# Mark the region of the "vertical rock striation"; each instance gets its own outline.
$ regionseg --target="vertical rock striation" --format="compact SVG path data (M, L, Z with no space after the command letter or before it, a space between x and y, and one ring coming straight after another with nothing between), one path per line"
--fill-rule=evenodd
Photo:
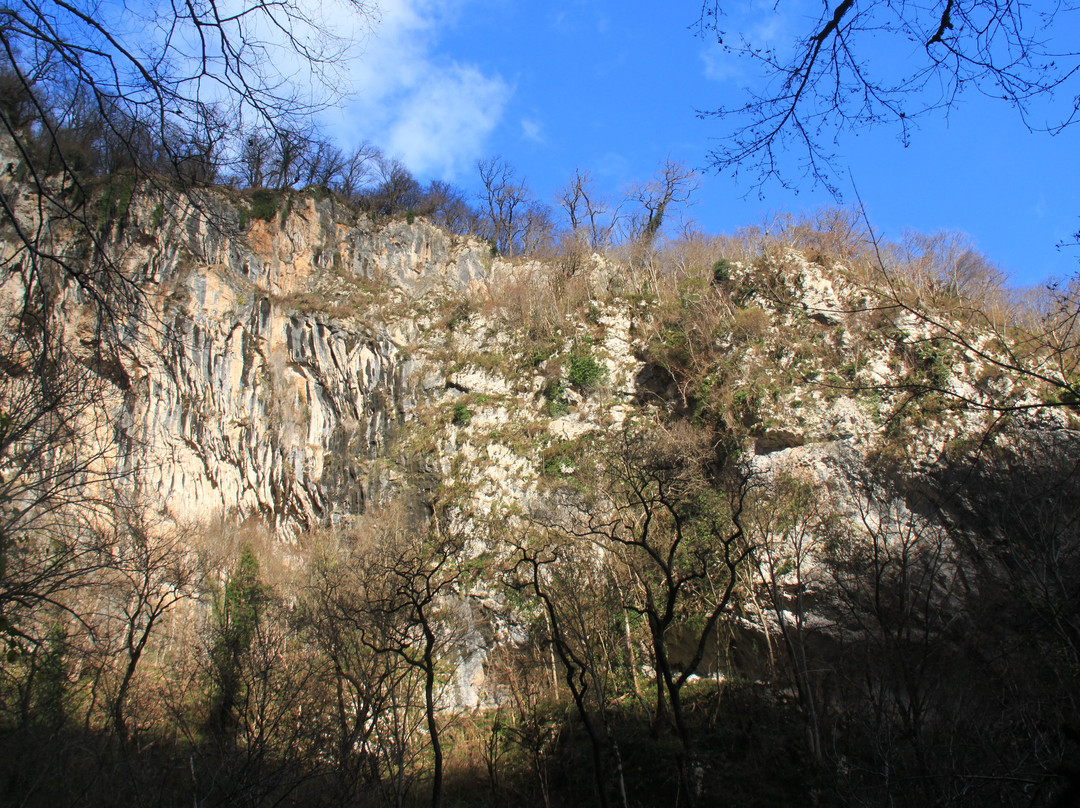
M161 501L171 515L181 520L262 516L283 534L362 512L372 478L373 463L405 417L408 401L417 394L406 344L411 324L407 317L386 323L387 312L402 311L416 295L444 288L458 292L483 279L482 245L452 236L424 223L376 225L328 201L290 193L289 210L272 222L254 221L241 232L235 210L218 198L173 213L163 227L151 227L153 203L145 199L132 208L125 232L115 237L124 269L141 282L147 296L142 315L132 327L122 365L130 382L123 394L118 428L125 472L141 492Z

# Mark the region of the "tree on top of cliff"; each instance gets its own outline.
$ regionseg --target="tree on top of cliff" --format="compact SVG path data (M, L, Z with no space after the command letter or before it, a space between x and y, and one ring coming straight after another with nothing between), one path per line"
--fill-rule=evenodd
M43 242L43 217L67 219L86 233L97 249L97 219L84 204L91 195L86 185L87 177L125 174L169 176L186 184L214 179L218 166L241 148L242 135L255 129L275 135L298 130L300 121L328 100L297 89L328 79L344 48L301 1L241 0L235 4L204 0L183 4L141 4L21 0L0 10L0 133L8 169L24 181L0 189L0 212L31 263L54 263L95 297L95 284L106 280L85 275ZM27 185L41 199L36 211L19 206L18 189ZM348 0L361 20L374 14L367 0Z

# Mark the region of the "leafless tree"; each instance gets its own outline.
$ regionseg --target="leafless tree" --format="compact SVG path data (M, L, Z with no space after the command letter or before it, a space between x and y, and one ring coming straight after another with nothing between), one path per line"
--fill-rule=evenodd
M254 1L226 9L211 0L182 6L115 7L105 15L91 3L17 3L0 11L0 67L10 101L0 106L0 128L8 161L25 175L21 187L6 185L0 196L0 210L11 227L35 282L48 265L79 286L93 299L101 299L101 281L43 239L54 222L64 219L85 233L100 261L108 254L81 200L93 198L81 149L109 148L116 157L104 170L114 173L122 167L134 173L135 179L161 173L177 175L179 167L194 158L192 148L228 122L237 131L265 131L273 136L294 131L296 120L320 104L288 82L291 65L317 75L331 68L342 48L301 4ZM360 0L349 4L360 15L370 14L370 8ZM24 201L19 194L29 188L30 197Z
M519 225L514 232L513 241L517 243L522 254L534 254L544 248L550 246L554 230L554 225L551 210L547 205L535 201L531 201L524 207L523 215L518 218Z
M239 175L242 184L250 188L259 188L264 187L272 171L273 149L274 145L272 136L265 132L254 130L246 134L241 143L238 161Z
M994 435L994 444L961 456L938 470L934 479L942 493L940 512L954 531L966 530L978 537L978 553L973 557L988 586L1008 592L1011 599L1025 604L1025 640L1033 645L1045 643L1048 666L1078 669L1080 663L1080 523L1072 503L1080 492L1080 447L1069 430L1030 430L1016 423Z
M589 740L594 787L601 807L611 805L609 778L615 776L622 805L628 805L628 798L618 741L611 729L608 702L614 691L615 667L612 663L610 649L620 642L607 618L619 609L619 591L613 581L613 570L609 562L590 545L568 539L564 531L551 529L550 516L537 514L534 530L515 542L515 556L509 584L516 592L525 592L537 600L543 615L542 632L547 635L553 659L557 657L563 680Z
M371 182L376 174L377 167L381 156L379 149L370 143L364 142L353 150L344 161L339 173L338 183L335 189L346 199L355 200L358 196Z
M530 200L529 192L523 180L519 179L515 170L508 162L499 157L479 161L477 165L484 190L480 198L496 250L510 258L521 246L517 239L526 208Z
M1031 429L1019 419L1006 424L974 451L960 453L940 465L931 478L940 494L936 512L955 535L964 536L963 559L978 590L968 606L974 625L970 633L989 665L964 683L970 689L981 678L990 680L989 691L1004 707L983 737L995 756L984 764L987 774L999 778L1002 789L1017 790L1022 787L1053 805L1067 805L1078 784L1071 765L1080 687L1080 530L1074 503L1080 484L1080 447L1072 430ZM1064 788L1054 775L1065 772L1071 787ZM1057 802L1046 798L1058 790Z
M625 607L645 620L657 688L653 725L656 732L671 724L682 749L677 759L681 794L692 804L698 795L691 776L693 745L683 706L683 688L701 665L722 616L731 603L740 567L752 552L743 523L744 508L754 477L736 463L725 468L715 485L708 472L716 453L703 434L688 426L623 432L604 456L605 477L599 501L565 506L555 524L566 536L595 543L628 569L630 580ZM675 653L676 634L682 639L685 653Z
M1014 107L1029 130L1057 133L1077 122L1080 108L1080 56L1067 33L1076 24L1077 10L1074 5L999 3L976 0L939 0L921 5L843 0L821 4L818 16L780 45L755 40L746 32L728 31L725 2L706 0L701 5L699 32L716 38L729 54L749 60L760 68L767 81L765 91L755 91L739 103L701 113L733 126L711 157L712 165L719 171L750 174L758 184L771 180L790 183L778 158L791 152L800 155L803 173L834 188L836 137L847 131L883 126L892 127L906 145L918 120L955 109L965 94L982 93ZM894 47L903 47L908 56L892 65L884 63ZM1062 94L1067 99L1057 109L1046 106Z
M811 481L784 471L756 492L748 520L756 548L754 563L776 626L807 723L811 752L819 762L824 755L822 703L819 693L823 663L813 658L812 644L815 634L827 633L829 626L823 615L815 612L814 605L829 588L824 560L825 550L838 534L837 519L828 507L828 494Z
M274 148L273 173L269 180L272 186L280 190L298 186L304 177L314 166L319 143L310 127L279 127L274 133Z
M352 579L353 564L339 564L340 558L323 557L315 560L302 604L301 625L328 661L326 676L332 706L333 760L338 781L338 798L344 801L357 798L362 788L376 785L382 777L380 759L392 744L382 740L380 729L390 718L386 715L392 708L394 692L408 687L408 674L390 655L375 653L362 639L376 629L363 600L363 583ZM347 556L348 550L334 548Z
M104 515L103 487L116 478L114 446L104 438L104 416L99 406L106 384L99 375L70 355L64 342L58 339L41 353L37 344L24 349L17 339L6 343L0 338L8 364L0 374L0 399L3 403L0 427L0 533L0 635L16 646L37 643L39 626L35 613L40 609L70 611L70 592L103 564L98 552L104 539L92 529L95 514Z
M538 788L543 805L547 808L551 807L551 775L553 768L553 757L563 726L559 716L546 709L558 687L553 649L543 640L548 634L539 630L533 633L533 639L524 646L498 648L487 658L486 674L498 683L505 695L505 701L499 712L507 717L498 724L499 733L504 736L503 747L505 751L512 742L524 753ZM492 778L493 790L501 790Z
M958 800L968 786L963 776L974 769L969 751L982 744L967 734L980 709L977 694L985 678L966 674L966 660L956 636L966 623L971 584L957 545L945 527L912 509L911 503L889 496L871 479L863 480L848 532L831 544L836 613L830 615L839 628L841 651L834 668L847 720L845 739L857 770L847 785L865 804L879 804L883 800L917 806L932 798L949 805Z
M454 622L449 605L461 591L460 541L428 529L398 501L373 512L350 540L337 568L316 573L314 625L323 644L332 654L339 688L350 686L361 700L353 703L354 720L342 737L360 739L374 731L377 751L395 758L390 762L402 781L396 795L402 801L408 790L410 750L420 749L411 717L415 713L414 685L422 692L421 710L432 757L432 805L436 807L442 802L444 755L440 731L440 692L442 677L440 662L454 639ZM355 677L375 675L362 681Z
M957 407L1007 417L1048 407L1075 409L1080 402L1080 279L1051 283L1034 303L1007 293L999 284L1000 274L980 256L967 249L960 250L935 238L909 243L899 259L875 242L875 273L868 287L878 298L876 311L891 318L910 318L920 323L929 334L912 339L903 336L903 344L911 350L917 374L894 383L878 385L878 389L901 390L916 396L929 392L939 394ZM953 381L947 354L980 364L986 369L975 384L957 384Z
M368 209L380 215L389 216L394 214L416 209L420 203L422 191L420 184L406 166L397 159L382 158L377 161L377 177L371 191L363 196L363 205Z
M649 181L631 187L628 193L628 199L637 206L630 216L628 225L630 238L639 248L648 249L656 240L665 222L666 217L674 207L686 203L698 186L697 173L683 164L668 160Z
M422 211L432 222L452 233L463 234L475 234L480 232L482 228L479 215L475 209L471 207L462 191L441 180L433 180L425 190Z
M107 616L119 624L121 641L118 651L118 680L112 693L110 711L114 728L123 749L129 740L127 713L128 696L147 647L163 619L179 603L194 596L197 572L195 559L190 547L190 536L176 527L153 523L135 506L113 509L119 517L108 540L110 560L104 576L108 603L113 605Z
M575 239L594 251L601 251L610 246L616 229L620 221L620 208L614 207L601 197L595 186L592 176L586 171L578 169L569 183L557 192L557 201L565 214L572 233Z
M412 542L392 550L381 564L381 586L369 603L372 613L385 627L385 645L380 639L371 644L374 651L397 655L423 676L424 711L433 760L431 808L438 808L442 801L444 759L437 708L437 689L438 685L437 654L446 644L446 631L440 631L440 612L445 600L457 593L461 579L457 565L460 548L455 542L437 539L431 542Z

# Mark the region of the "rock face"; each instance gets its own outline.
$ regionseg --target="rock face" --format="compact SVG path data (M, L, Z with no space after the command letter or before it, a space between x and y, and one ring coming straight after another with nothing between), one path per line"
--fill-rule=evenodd
M1009 388L966 350L936 342L927 324L902 315L883 321L860 283L791 252L769 264L735 263L724 281L675 278L667 304L627 293L627 279L597 256L579 278L562 277L549 265L493 259L486 243L445 233L422 220L375 221L331 199L294 191L280 195L269 219L253 219L242 194L218 188L196 197L138 196L107 234L113 262L141 288L139 311L125 323L120 357L111 367L117 464L123 480L180 522L260 518L286 539L308 528L347 521L406 476L455 489L462 523L526 502L545 477L556 483L575 473L574 451L593 433L691 412L741 436L762 471L805 465L854 477L868 454L901 449L906 463L932 463L949 443L980 427L946 411L907 425L911 410L900 405L905 389L930 383L962 397L992 396L1028 406L1033 392ZM93 323L78 314L79 294L69 287L62 302L73 341L94 345ZM577 288L576 310L562 298Z
M154 205L146 200L133 207L124 231L115 236L124 269L140 280L147 301L127 341L130 351L122 358L128 382L119 417L124 468L140 491L181 521L260 516L285 535L362 511L371 487L380 484L372 463L399 428L414 401L421 378L405 347L415 326L408 317L386 319L418 297L445 289L459 293L486 277L481 258L487 246L453 237L424 223L376 226L330 202L296 194L278 219L252 222L241 232L235 209L218 199L209 200L202 209L175 210L164 227L152 227Z
M109 386L103 440L120 479L137 497L181 523L262 521L285 543L309 529L348 523L405 485L421 489L468 560L503 551L525 518L557 513L564 493L593 494L604 485L604 448L662 425L698 424L718 462L734 458L750 477L796 497L820 535L796 554L788 546L790 526L763 516L755 541L772 555L757 584L774 609L757 608L757 629L738 624L745 673L754 679L753 633L776 638L793 619L813 618L830 638L828 606L836 578L826 570L838 523L888 544L907 534L945 535L940 515L908 507L904 496L930 484L942 458L990 432L996 406L1011 407L1022 430L1061 431L1074 453L1079 422L1074 409L1042 407L1042 391L1004 375L987 358L995 343L978 332L958 341L961 325L883 304L857 275L809 262L795 250L748 251L719 277L704 265L672 264L652 275L594 259L586 269L494 259L486 244L448 234L423 221L373 221L331 200L293 191L280 196L270 220L252 219L242 195L219 189L192 200L139 197L107 232L111 261L140 288L135 312L122 323L118 355L105 361L91 306L70 283L58 293L59 320L82 365ZM477 580L459 603L463 633L455 639L453 703L471 707L500 698L484 678L488 651L522 642L527 632L491 581ZM9 313L20 309L15 272L0 287ZM0 234L0 259L12 266L15 247ZM987 407L949 407L950 401L989 402ZM998 449L1011 452L1023 442L1008 436ZM775 496L760 507L766 516L781 505Z

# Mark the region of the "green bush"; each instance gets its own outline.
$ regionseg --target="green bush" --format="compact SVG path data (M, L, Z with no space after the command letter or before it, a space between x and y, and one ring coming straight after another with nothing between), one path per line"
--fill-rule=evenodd
M742 425L746 427L754 427L762 422L761 406L761 395L759 391L752 389L745 389L735 392L732 398L732 411Z
M1080 384L1073 382L1069 384L1069 386L1058 390L1057 401L1063 405L1071 408L1080 410Z
M98 202L98 226L103 228L112 222L123 220L128 212L132 195L134 190L134 179L127 176L121 176L117 178L112 178L102 194Z
M280 221L280 227L284 228L292 211L293 201L292 195L291 194L286 197L286 202L284 207L281 212Z
M708 284L701 278L692 277L684 279L678 283L677 289L680 305L685 309L691 309L706 296L708 289Z
M936 388L941 388L947 385L951 372L949 364L947 351L938 339L933 339L928 342L918 344L915 349L915 354L918 365L924 376L927 384Z
M714 263L712 268L713 272L713 279L715 283L723 283L729 281L731 278L732 263L726 259L721 258Z
M538 368L554 356L559 347L558 342L554 340L548 340L534 345L529 355L528 361L530 366L534 368Z
M592 355L574 352L570 357L568 374L567 378L570 384L584 390L594 389L600 385L606 375L606 370Z
M251 204L248 210L248 217L251 219L258 219L266 221L271 221L275 216L277 212L277 201L273 192L266 189L257 189L251 193Z
M452 422L456 426L468 426L471 422L472 413L465 401L459 401L454 404Z
M328 198L333 194L328 187L318 184L310 184L302 190L317 202Z
M546 401L545 410L548 416L552 418L558 418L568 413L569 409L569 403L566 397L566 392L565 387L561 380L557 379L551 379L543 386L542 393Z
M574 458L568 444L559 444L545 450L542 454L542 473L545 477L558 478L567 476L575 467Z

